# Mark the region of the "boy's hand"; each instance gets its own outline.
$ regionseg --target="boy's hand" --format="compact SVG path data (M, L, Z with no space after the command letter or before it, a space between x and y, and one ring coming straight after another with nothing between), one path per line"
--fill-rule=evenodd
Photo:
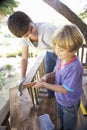
M46 83L41 80L37 80L36 82L35 80L35 86L34 84L33 88L40 88L44 87L44 83Z
M46 75L44 75L41 79L41 81L46 82L47 82L49 77L47 73Z
M26 77L22 78L19 82L18 85L19 87L21 83L22 84L26 79Z
M49 73L45 75L40 79L45 82L54 83L55 79L55 76L50 73Z

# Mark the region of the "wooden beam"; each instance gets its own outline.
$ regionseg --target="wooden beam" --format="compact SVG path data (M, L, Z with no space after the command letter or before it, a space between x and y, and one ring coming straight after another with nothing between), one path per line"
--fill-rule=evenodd
M0 126L0 130L6 130L6 126Z
M9 107L9 101L7 101L3 107L4 108L0 109L0 124L1 126L4 121L10 110Z
M17 87L14 88L11 88L10 91L10 109L11 123L11 127L12 129L10 130L28 130L26 129L33 130L41 130L41 126L40 126L38 117L34 107L33 108L33 104L28 91L26 88L24 90L23 88L22 95L21 97L20 95Z

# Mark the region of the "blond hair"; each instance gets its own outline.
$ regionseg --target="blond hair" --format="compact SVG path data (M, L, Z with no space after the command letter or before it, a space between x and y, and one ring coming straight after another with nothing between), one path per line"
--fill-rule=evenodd
M72 24L73 25L66 25L61 28L62 29L57 29L54 34L52 38L53 46L57 46L61 48L65 49L70 52L76 51L82 46L84 39L83 35L80 30L77 26Z

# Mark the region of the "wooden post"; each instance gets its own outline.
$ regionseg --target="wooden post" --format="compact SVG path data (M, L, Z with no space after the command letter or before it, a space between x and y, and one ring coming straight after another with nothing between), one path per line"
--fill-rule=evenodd
M37 114L37 111L36 113L34 106L33 108L33 104L28 91L26 88L24 90L23 88L22 95L21 97L20 94L16 86L15 88L11 88L10 91L10 107L11 123L11 127L12 129L10 130L41 130L41 128Z
M0 130L6 130L6 126L0 126Z

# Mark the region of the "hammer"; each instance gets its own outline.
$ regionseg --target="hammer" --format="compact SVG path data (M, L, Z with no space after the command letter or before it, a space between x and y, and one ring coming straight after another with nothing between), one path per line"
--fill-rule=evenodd
M22 90L25 88L29 88L35 85L37 83L35 82L25 83L24 85L24 81L22 81L19 86L20 96L22 96Z

